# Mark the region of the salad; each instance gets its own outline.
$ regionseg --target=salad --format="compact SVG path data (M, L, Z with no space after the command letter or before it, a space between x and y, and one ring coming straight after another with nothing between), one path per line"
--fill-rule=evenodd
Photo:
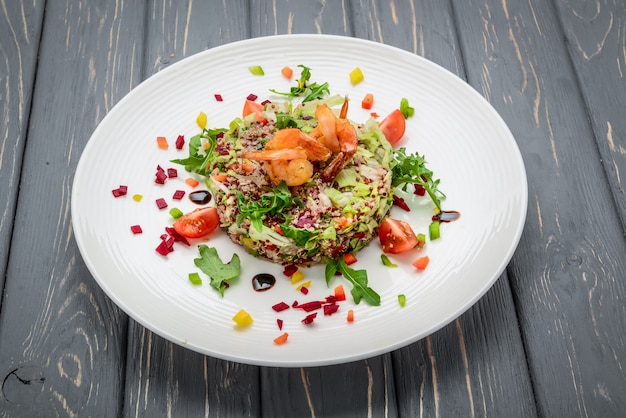
M194 211L176 220L174 227L182 237L198 238L209 234L220 225L231 239L252 254L287 266L326 263L326 281L339 272L354 284L352 295L357 302L363 298L372 305L380 303L376 293L368 287L366 272L356 274L344 261L347 255L354 256L374 239L379 237L384 253L398 254L423 246L426 240L425 234L416 234L406 222L388 217L392 204L409 209L393 190L413 185L416 194L429 196L435 206L435 215L430 228L430 239L439 238L439 220L435 218L441 211L440 201L444 196L438 189L439 182L427 168L424 157L417 154L407 155L405 149L392 148L404 135L405 119L412 116L413 110L404 97L399 106L380 122L373 118L361 123L347 120L348 98L330 94L328 83L312 82L310 68L301 64L301 74L294 87L285 92L271 91L280 100L259 102L254 94L245 98L241 117L235 117L227 128L208 128L203 112L197 119L202 131L189 140L189 157L172 161L205 179L215 199L214 207ZM361 106L371 107L373 95L366 95ZM424 269L428 259L421 257L415 265ZM219 289L223 293L227 280L221 280ZM258 73L258 67L250 71Z

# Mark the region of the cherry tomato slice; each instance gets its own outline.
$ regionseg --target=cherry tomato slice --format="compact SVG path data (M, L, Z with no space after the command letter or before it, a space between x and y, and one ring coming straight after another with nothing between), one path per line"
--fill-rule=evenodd
M243 109L242 114L244 118L251 114L255 114L255 121L262 122L267 121L263 116L264 106L259 103L246 99Z
M410 250L418 244L418 239L409 224L403 221L390 218L384 219L379 228L379 237L382 247L384 253L399 254Z
M201 208L184 215L176 220L173 225L174 229L181 235L188 238L200 238L208 235L216 229L219 224L219 216L215 207L208 208Z
M405 132L406 126L406 122L404 117L402 113L398 108L391 113L382 121L379 123L379 127L387 139L389 143L393 145L399 141L403 136Z

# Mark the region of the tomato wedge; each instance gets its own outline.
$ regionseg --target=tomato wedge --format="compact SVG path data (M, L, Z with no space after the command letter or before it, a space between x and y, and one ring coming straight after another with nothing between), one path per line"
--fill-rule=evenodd
M251 114L255 114L255 121L260 122L267 122L263 115L264 106L259 103L253 101L246 98L243 109L242 114L244 118Z
M398 254L403 253L412 249L418 244L418 240L414 232L409 224L400 220L389 218L384 219L379 228L379 237L382 247L384 253Z
M402 113L398 108L391 113L382 121L379 123L379 127L385 136L389 143L393 145L399 141L403 136L405 132L406 126L406 122L404 117Z
M219 216L215 207L208 208L201 208L184 215L176 220L173 225L174 229L181 235L187 238L200 238L208 235L216 229L219 224Z

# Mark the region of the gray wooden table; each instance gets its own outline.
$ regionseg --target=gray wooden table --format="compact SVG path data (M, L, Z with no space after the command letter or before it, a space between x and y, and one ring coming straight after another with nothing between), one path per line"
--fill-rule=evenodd
M0 382L0 417L224 416L400 416L603 417L624 416L626 409L626 201L622 179L626 174L626 6L622 0L547 0L497 1L437 0L219 1L4 0L0 2ZM521 150L528 173L529 191L528 215L521 242L505 273L475 306L440 331L412 345L378 357L342 365L301 369L248 366L203 356L162 339L131 320L107 298L86 269L73 237L70 210L71 183L81 152L96 126L118 101L144 79L189 55L226 43L253 37L287 33L326 33L363 38L399 47L434 61L465 79L497 109L511 129Z

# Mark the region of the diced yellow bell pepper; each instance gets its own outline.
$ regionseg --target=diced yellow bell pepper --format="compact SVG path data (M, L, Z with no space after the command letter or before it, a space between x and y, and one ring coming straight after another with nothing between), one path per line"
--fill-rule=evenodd
M245 327L250 326L253 322L253 320L249 313L243 309L242 309L236 313L233 317L232 319L236 324L239 327Z
M364 80L364 76L360 68L356 67L349 75L352 85L355 85L359 83Z
M298 283L299 282L304 279L304 275L300 269L298 269L291 277L291 283L294 284Z
M208 119L207 115L203 112L200 112L197 117L196 121L198 125L201 129L205 129Z
M296 289L298 291L299 291L304 287L308 289L311 286L312 282L311 280L308 281L303 283L299 285Z

